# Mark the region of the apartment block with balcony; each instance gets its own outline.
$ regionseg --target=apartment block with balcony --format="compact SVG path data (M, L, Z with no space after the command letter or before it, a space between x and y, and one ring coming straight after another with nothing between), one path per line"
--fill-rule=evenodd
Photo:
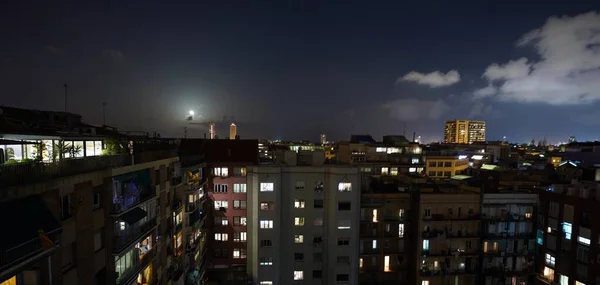
M248 232L247 271L250 279L256 284L357 284L359 263L359 238L360 176L358 167L324 164L325 158L323 152L277 153L277 164L248 166Z
M246 276L245 268L247 251L246 247L247 231L247 201L246 166L258 164L258 140L215 140L189 139L182 141L182 152L202 156L202 162L199 179L203 189L207 205L205 223L208 230L206 239L207 247L211 250L207 254L206 259L207 279L218 282L225 282L231 278L231 274L235 275L233 279L245 280Z
M413 260L415 260L410 249L412 244L416 242L411 234L411 228L415 225L410 221L411 211L411 196L409 192L399 192L397 184L385 184L361 193L360 226L360 239L359 280L360 284L399 284L411 284L415 282L414 277L415 268Z
M156 193L167 191L168 187L166 170L177 162L176 145L167 140L143 141L137 138L126 143L120 140L112 144L112 152L102 156L84 157L62 157L55 161L36 160L7 165L0 165L0 177L2 210L14 209L13 215L25 210L17 226L5 225L9 228L20 229L16 235L11 235L15 243L6 243L0 251L2 266L0 282L14 282L10 284L160 284L155 271L167 263L154 258L157 252L153 249L157 243L156 226Z
M581 182L573 181L572 183L551 185L546 191L539 192L540 205L538 215L537 242L539 249L537 257L537 266L536 271L540 282L547 284L560 284L573 285L596 284L598 279L597 273L600 269L598 259L600 226L596 220L600 215L600 185L596 182Z
M175 237L182 233L187 264L186 271L186 284L193 285L203 284L206 279L205 275L208 264L205 256L208 249L207 244L207 229L205 222L207 208L213 205L208 205L204 189L208 180L203 175L202 169L205 165L203 155L182 155L180 159L184 175L183 179L183 183L176 186L176 201L183 201L181 206L184 213L182 216L181 227L175 227L176 232ZM181 215L176 210L174 216Z
M507 284L514 284L521 285L534 284L535 279L534 268L535 261L536 217L538 201L538 194L529 190L516 190L512 188L504 190L487 191L483 194L482 215L482 253L481 257L482 281L484 285Z
M417 284L428 285L460 284L469 285L478 285L478 258L480 242L479 236L480 224L480 195L478 189L448 184L433 183L418 184L415 189L419 195L418 204L420 213L419 226L421 233L418 244L420 248L418 262L419 266L417 276Z
M486 142L486 125L485 121L459 120L454 120L445 122L444 137L444 143L455 143L462 144L478 142Z

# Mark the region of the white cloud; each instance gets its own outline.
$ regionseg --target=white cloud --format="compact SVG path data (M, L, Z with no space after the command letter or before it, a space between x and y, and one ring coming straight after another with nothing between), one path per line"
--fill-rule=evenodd
M498 90L497 89L497 88L490 84L491 85L489 85L485 87L474 91L473 96L474 94L474 98L478 99L488 97L496 94Z
M443 100L431 100L405 99L398 99L384 104L383 108L389 111L390 116L402 121L414 121L424 119L436 119L445 113L450 109L449 105Z
M490 81L499 80L507 80L516 78L520 78L528 75L531 69L531 64L529 64L527 58L521 58L517 60L512 60L505 64L501 65L495 63L489 66L484 73L482 77L486 78Z
M600 13L590 12L572 17L566 16L549 18L542 27L525 34L517 44L521 46L533 46L541 59L536 62L529 62L523 58L503 64L492 64L486 70L483 76L498 87L498 93L494 98L501 101L544 103L553 105L584 104L600 100L600 44ZM486 93L481 90L477 91L481 95Z
M406 81L413 82L423 85L427 85L432 88L448 86L452 85L460 81L460 74L455 70L451 70L445 73L439 71L435 71L427 74L420 73L415 71L412 71L401 77L396 81L396 85L397 84L402 81Z

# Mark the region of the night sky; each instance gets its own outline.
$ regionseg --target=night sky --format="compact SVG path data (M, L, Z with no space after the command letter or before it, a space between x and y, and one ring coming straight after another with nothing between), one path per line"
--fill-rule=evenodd
M186 113L193 109L197 115L196 122L219 121L219 136L227 136L227 126L234 117L241 138L258 137L317 140L320 132L335 140L349 139L350 133L369 133L376 136L417 132L426 142L442 138L444 120L459 118L481 119L488 121L488 138L524 142L545 137L552 143L567 140L571 134L582 140L600 138L600 3L596 1L239 1L121 1L99 4L90 3L103 1L5 1L0 8L0 105L60 111L64 109L64 83L69 85L68 111L82 114L86 123L102 124L102 102L106 102L107 124L126 130L158 131L163 136L182 136ZM188 136L201 137L207 130L203 124L188 125Z

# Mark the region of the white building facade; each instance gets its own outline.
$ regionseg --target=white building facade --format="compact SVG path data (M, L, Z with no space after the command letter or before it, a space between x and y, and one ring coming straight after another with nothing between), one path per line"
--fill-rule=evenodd
M359 254L360 190L360 173L357 167L321 164L314 166L276 165L261 165L247 168L248 205L247 272L255 283L264 285L295 284L358 284Z

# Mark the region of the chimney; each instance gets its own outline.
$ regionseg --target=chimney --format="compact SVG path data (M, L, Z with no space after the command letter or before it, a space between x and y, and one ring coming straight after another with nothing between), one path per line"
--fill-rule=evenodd
M412 142L415 142L416 138L416 132L413 132L413 135Z

